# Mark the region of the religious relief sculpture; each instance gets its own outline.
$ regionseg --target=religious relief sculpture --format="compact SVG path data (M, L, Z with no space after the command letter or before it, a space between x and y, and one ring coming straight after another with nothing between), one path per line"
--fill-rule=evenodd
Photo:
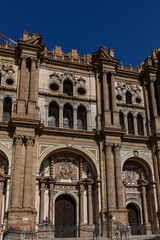
M64 178L70 178L72 176L73 172L73 164L66 159L63 161L62 162L59 168L59 172L61 177Z
M76 178L76 171L75 166L71 160L69 159L61 159L61 161L58 161L56 164L56 179L68 179L75 180Z

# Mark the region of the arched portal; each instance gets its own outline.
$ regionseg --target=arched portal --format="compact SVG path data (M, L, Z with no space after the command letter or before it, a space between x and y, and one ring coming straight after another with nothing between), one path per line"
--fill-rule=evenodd
M70 196L65 194L63 194L58 197L57 198L55 204L55 229L59 231L60 231L63 229L62 235L63 233L63 237L75 237L75 233L74 229L73 229L76 224L76 208L74 199ZM58 233L57 236L55 237L58 237Z
M146 226L151 226L156 224L155 213L156 215L156 207L154 197L154 186L155 182L153 181L151 168L146 161L138 157L134 157L125 161L124 165L123 166L123 180L124 188L125 200L128 205L126 206L129 211L128 220L129 225L132 227L132 234L139 234L146 233L147 231ZM139 228L139 232L137 232L140 225L144 226L143 227L143 231L142 232ZM137 227L134 226L137 225Z
M126 208L127 208L128 212L128 223L131 228L131 234L134 235L138 235L139 233L138 226L140 222L139 217L138 210L136 206L134 204L130 203L129 203Z
M92 159L82 154L80 155L79 151L72 148L61 148L51 152L45 157L39 166L39 176L37 176L37 186L39 184L39 223L42 224L47 217L53 225L58 229L61 227L65 230L65 228L82 225L92 228L94 224L97 224L99 220L98 216L99 208L99 201L98 203L99 196L97 191L98 187L97 181L98 173L95 165ZM65 233L65 237L72 236L76 233L72 232L72 235L66 235L69 233ZM72 220L70 224L72 224L68 226L68 217ZM76 232L82 237L84 233L80 233ZM71 207L71 211L65 210ZM71 216L66 214L73 214Z

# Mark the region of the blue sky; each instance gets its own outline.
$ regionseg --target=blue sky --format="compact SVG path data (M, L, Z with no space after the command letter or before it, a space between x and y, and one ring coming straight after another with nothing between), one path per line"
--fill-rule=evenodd
M98 50L99 46L106 46L108 50L111 46L115 51L115 57L121 60L125 66L129 66L130 62L134 68L135 67L144 60L147 56L151 54L152 49L160 48L160 0L114 0L110 1L106 0L64 0L54 1L56 0L44 1L31 0L11 1L1 1L1 27L0 32L16 41L22 37L23 30L28 30L30 34L36 32L43 35L43 41L46 43L48 50L52 50L55 45L61 46L64 53L68 53L72 49L77 49L80 56L82 56L87 53L92 53Z

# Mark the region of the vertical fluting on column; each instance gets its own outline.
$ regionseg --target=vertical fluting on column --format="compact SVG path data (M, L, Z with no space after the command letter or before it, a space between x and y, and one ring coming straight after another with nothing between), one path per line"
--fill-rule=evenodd
M150 82L150 86L151 100L153 114L154 117L158 116L157 115L157 106L155 96L154 82L151 78Z
M12 202L11 207L17 207L19 206L20 188L20 182L21 166L22 150L23 140L23 136L16 135L15 137L14 135L15 152L14 162L13 167L12 187L12 195L11 199Z
M63 107L61 105L59 108L59 127L62 128L63 128Z
M96 90L97 102L97 106L96 104L97 108L97 127L99 131L101 128L101 116L102 112L101 105L101 83L100 81L98 71L96 74Z
M2 96L0 98L0 121L2 121L3 117L3 102L4 100Z
M4 182L0 182L0 224L2 224L2 217L3 203L3 196L4 186Z
M123 193L122 179L121 168L121 166L120 151L121 145L119 144L115 144L114 151L115 163L116 179L116 184L117 200L117 206L119 209L124 208Z
M31 71L30 86L30 90L29 99L31 100L35 100L35 94L36 80L36 59L34 58L32 58L31 65Z
M44 119L45 123L44 122L45 126L48 126L48 122L49 112L49 107L47 103L45 106L45 121Z
M81 183L79 190L79 192L80 198L79 196L80 204L79 213L80 221L79 219L80 224L83 224L84 222L84 187Z
M103 78L102 76L103 80L103 95L104 107L104 111L105 113L108 109L109 111L109 92L107 78L107 72L103 72Z
M149 135L151 135L150 122L150 109L149 104L148 100L149 102L148 98L149 100L148 92L148 88L147 84L144 83L144 96L145 100L146 110L148 123L149 130L148 128L149 132Z
M49 199L49 218L50 222L54 223L53 222L53 196L54 188L54 184L50 184Z
M112 100L112 110L115 111L116 111L116 100L115 85L115 73L113 72L111 72L111 86Z
M148 222L148 212L147 207L146 192L146 187L144 186L143 185L141 189L142 199L143 205L143 209L144 223L147 224Z
M26 58L24 57L22 57L21 62L21 72L20 77L19 92L19 97L20 99L24 99L25 97L25 84L26 70Z
M73 128L76 129L77 129L77 109L76 105L73 109Z
M106 146L105 150L106 152L106 164L107 186L108 203L108 209L112 208L116 208L116 201L115 184L115 180L114 163L113 153L112 150L113 144L107 143Z
M138 131L137 120L137 113L135 112L133 112L133 116L134 126L134 134L137 135L138 135Z
M127 134L128 132L128 119L127 118L128 114L126 110L123 114L124 114L124 125L126 132Z
M28 137L26 140L26 156L25 169L24 186L24 194L23 203L23 207L31 207L32 201L32 170L32 152L34 143L34 139L32 137Z
M88 202L87 200L88 206L87 205L88 208L88 222L89 224L93 224L93 213L92 198L92 185L88 184L87 195L88 193L88 200L87 198Z
M40 196L40 223L42 223L44 219L44 199L45 187L45 183L41 183Z

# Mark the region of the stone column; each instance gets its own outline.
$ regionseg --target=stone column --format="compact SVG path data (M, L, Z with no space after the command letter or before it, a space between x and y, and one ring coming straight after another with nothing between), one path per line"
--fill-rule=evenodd
M19 92L19 98L21 99L25 99L25 87L26 81L25 83L26 71L26 58L24 57L22 57L21 64L21 72L20 77Z
M120 208L124 208L123 193L122 179L121 168L120 150L121 146L120 144L115 144L114 152L115 162L116 178L116 183L117 199L117 206L120 210Z
M45 126L48 126L48 121L49 109L49 105L46 104L45 107Z
M44 199L45 187L45 183L41 183L41 187L40 192L41 190L40 195L40 223L42 223L44 219Z
M128 113L126 110L124 113L123 111L124 117L124 127L126 131L127 135L128 133L128 121L127 117Z
M73 128L76 129L77 129L77 109L76 105L73 109Z
M30 86L30 94L29 97L30 95L30 100L35 100L35 94L36 80L36 59L34 58L32 58L31 65L31 71Z
M26 157L25 168L24 185L24 194L23 207L28 207L28 208L32 206L32 175L32 152L34 143L34 139L31 137L27 137L26 146Z
M1 95L0 102L0 121L2 121L3 117L3 102L4 100L2 96Z
M3 196L4 186L4 182L0 182L0 224L3 224L2 217L3 203Z
M108 203L108 209L116 208L116 199L115 186L115 182L114 165L114 160L113 156L112 149L113 144L107 143L106 146L106 150L105 148L106 154L106 171L107 183L107 187Z
M21 170L21 166L22 150L23 140L23 136L17 135L14 137L15 149L15 154L13 166L13 170L12 185L12 195L11 199L12 203L11 206L14 207L18 207L19 205L20 188Z
M152 78L150 81L150 86L151 98L151 102L152 106L153 116L156 117L157 115L157 105L155 97L154 81Z
M99 75L97 71L96 76L96 88L97 102L97 127L99 131L101 128L101 116L102 112L101 105L101 84L99 79Z
M80 222L79 220L80 224L83 224L84 222L84 186L82 185L80 185L79 193L80 195L79 199L80 201L80 206L79 210Z
M59 127L62 128L63 128L63 107L61 105L59 108Z
M144 136L147 136L146 127L146 119L145 115L142 115L143 119L143 126L144 132Z
M142 195L143 208L144 222L146 225L148 222L148 212L147 207L146 192L146 188L147 187L143 186L142 187L141 193Z
M151 122L150 118L150 114L149 99L148 92L148 88L147 84L144 83L144 93L146 108L147 117L148 123L148 127L149 135L151 135L150 120Z
M112 110L115 111L116 111L116 100L115 85L115 73L113 72L111 72L111 85L112 99Z
M88 198L88 222L89 224L93 224L93 214L92 199L92 185L88 185L88 192L87 190Z
M83 170L83 159L80 159L79 162L79 180L83 179L82 178Z
M91 130L92 128L92 126L91 121L92 123L91 114L91 110L89 110L91 109L87 110L87 130ZM96 129L96 126L95 127Z
M49 199L49 219L53 224L53 196L54 188L54 184L50 184L50 190L49 194L50 192Z
M133 116L134 126L134 134L137 135L138 135L138 131L137 118L137 113L135 112L133 112Z
M11 117L14 117L15 110L16 100L13 100L12 103L12 112Z
M104 111L105 113L108 109L109 111L109 92L107 80L107 72L103 72L103 96L104 100L103 98L104 104Z

